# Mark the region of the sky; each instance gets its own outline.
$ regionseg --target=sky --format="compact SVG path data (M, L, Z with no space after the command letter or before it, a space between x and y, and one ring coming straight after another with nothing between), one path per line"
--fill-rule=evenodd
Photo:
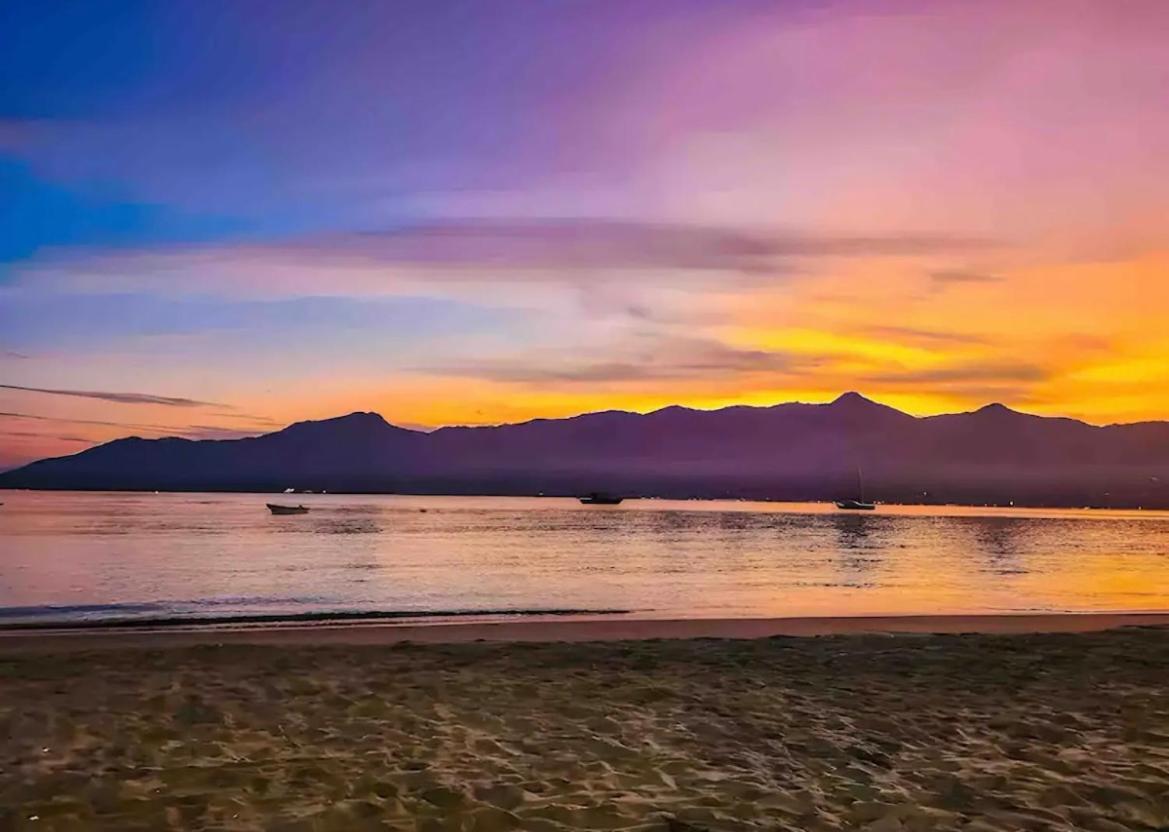
M371 409L404 426L499 423L604 409L826 401L849 389L916 414L963 411L994 401L1027 411L1106 423L1169 418L1169 3L1137 0L1003 2L547 0L398 3L318 0L8 1L0 5L0 468L126 435L228 437L270 431L293 421Z

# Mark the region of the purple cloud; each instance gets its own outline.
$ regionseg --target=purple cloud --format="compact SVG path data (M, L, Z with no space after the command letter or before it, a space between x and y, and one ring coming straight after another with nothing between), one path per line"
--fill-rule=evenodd
M186 398L162 396L152 394L119 392L72 390L41 388L7 384L0 384L0 389L4 389L52 395L94 399L123 404L151 404L175 407L230 407L219 403L208 402Z

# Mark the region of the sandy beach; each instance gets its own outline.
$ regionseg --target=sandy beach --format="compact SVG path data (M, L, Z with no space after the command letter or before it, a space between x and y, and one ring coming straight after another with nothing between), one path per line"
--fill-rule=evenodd
M324 628L232 634L131 633L0 638L0 807L2 829L444 830L573 829L681 830L1159 830L1169 823L1169 631L1151 626L1078 632L848 634L731 639L715 625L708 632L722 637L608 641L475 643L454 628L418 628L459 643L371 640L379 628ZM206 644L160 643L151 639L197 636ZM566 635L525 623L534 638Z

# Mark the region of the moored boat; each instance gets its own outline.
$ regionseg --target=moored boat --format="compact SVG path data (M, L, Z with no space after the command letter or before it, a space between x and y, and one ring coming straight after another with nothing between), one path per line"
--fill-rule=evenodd
M579 498L581 503L587 505L615 505L619 504L623 501L623 497L601 492L592 492Z
M308 508L302 505L292 506L281 505L268 503L267 507L273 515L290 515L305 514L309 512Z
M837 508L843 510L855 510L868 511L875 510L876 506L874 503L866 502L859 500L849 499L834 502Z
M834 502L837 508L843 510L866 511L871 511L876 509L876 504L865 500L864 485L863 476L859 464L857 467L857 488L858 498L854 499L844 499Z

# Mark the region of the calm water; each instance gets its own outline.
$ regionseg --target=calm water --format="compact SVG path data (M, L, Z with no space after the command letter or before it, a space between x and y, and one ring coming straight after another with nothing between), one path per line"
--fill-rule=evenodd
M320 611L411 611L622 609L643 617L737 617L859 614L1124 610L1169 612L1169 513L886 507L873 514L847 514L825 505L722 502L629 501L618 507L588 507L560 499L308 495L292 498L313 508L308 516L274 517L265 510L263 495L0 492L0 624L31 620L292 613Z

